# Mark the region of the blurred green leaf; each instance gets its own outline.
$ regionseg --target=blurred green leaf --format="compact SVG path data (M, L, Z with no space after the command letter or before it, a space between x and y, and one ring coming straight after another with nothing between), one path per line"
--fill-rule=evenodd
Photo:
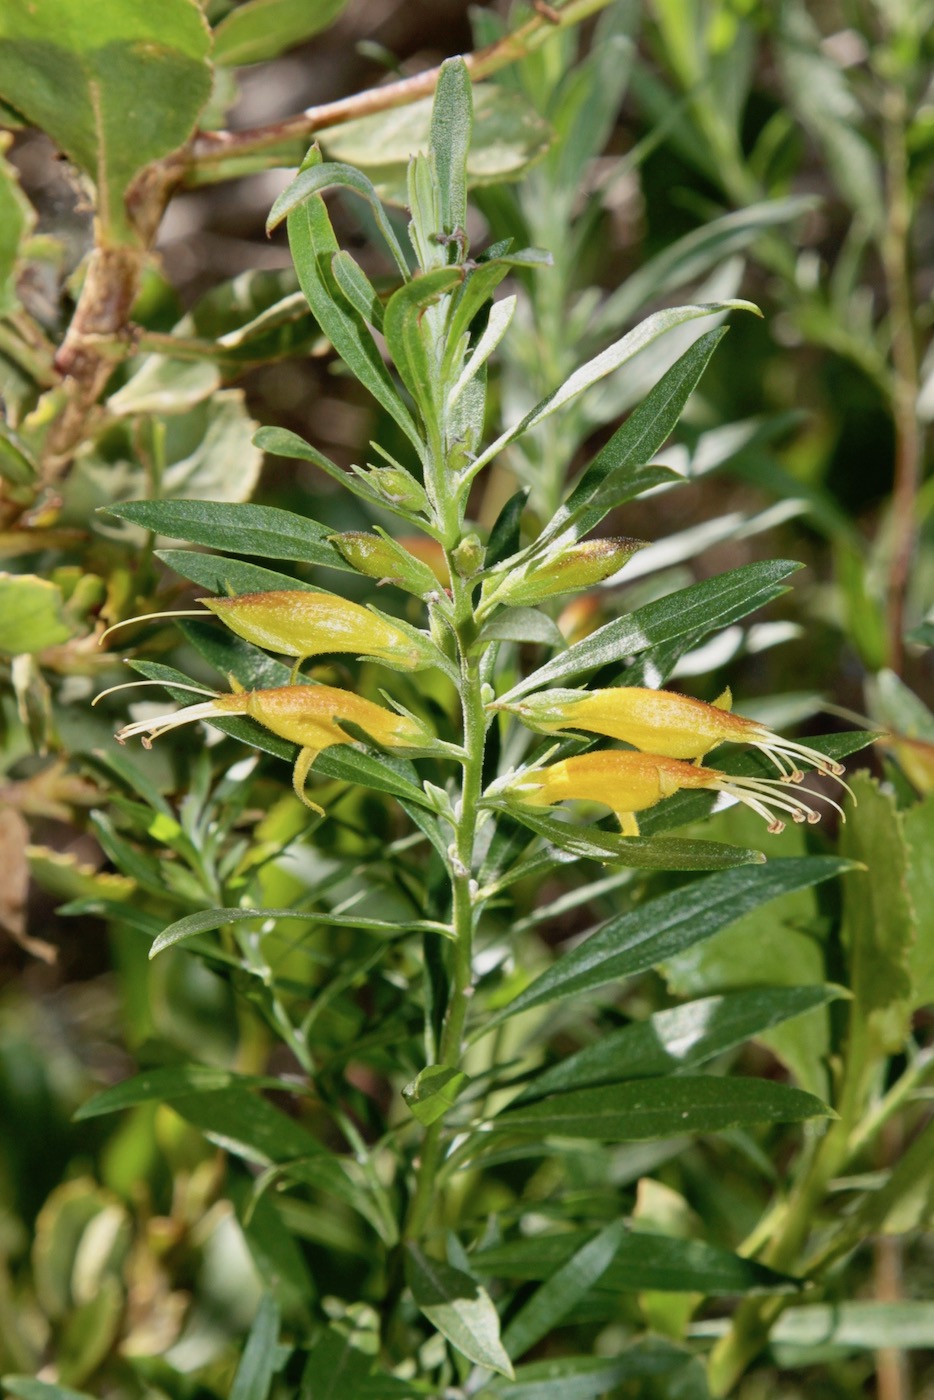
M195 0L161 0L157 10L127 5L121 0L96 0L91 9L80 0L37 0L30 5L5 8L0 18L0 96L44 132L81 168L95 179L98 194L96 214L109 241L134 241L123 197L137 171L177 148L187 139L210 92L209 31Z
M15 575L0 573L0 652L10 655L32 654L67 641L72 634L72 628L64 616L64 599L60 590L54 583L31 574Z
M626 1228L624 1221L615 1220L591 1237L563 1262L511 1319L502 1339L504 1348L513 1359L520 1358L551 1331L601 1281L612 1263L625 1236Z
M331 24L346 7L347 0L248 0L231 11L214 30L213 58L216 63L230 66L252 64L274 58L284 51L306 42Z
M514 1102L525 1103L549 1093L621 1080L671 1074L697 1066L786 1020L794 1018L843 994L840 988L821 986L752 988L701 999L666 1010L609 1033L538 1074Z
M793 1291L801 1286L798 1281L754 1261L698 1240L682 1239L646 1231L630 1229L622 1232L599 1284L603 1290L634 1292L648 1289L667 1292L699 1292L711 1297L766 1291ZM480 1250L471 1256L472 1267L482 1276L528 1280L549 1279L599 1235L592 1229L574 1229L560 1232L546 1232Z
M228 1400L267 1400L274 1376L280 1364L277 1345L280 1321L278 1307L270 1294L264 1292L229 1393Z
M499 1320L494 1306L487 1293L470 1275L424 1255L416 1246L409 1244L406 1251L406 1277L416 1305L457 1350L476 1364L511 1378L513 1374L511 1363L500 1339Z
M182 1064L155 1068L134 1076L97 1093L78 1108L74 1116L77 1121L115 1112L147 1102L166 1102L191 1094L201 1094L239 1088L245 1091L256 1088L283 1089L295 1090L297 1086L272 1078L239 1075L215 1066L196 1064Z
M442 1117L455 1103L459 1094L469 1081L465 1073L443 1065L431 1065L422 1070L414 1081L403 1088L402 1095L414 1117L422 1124L426 1126Z

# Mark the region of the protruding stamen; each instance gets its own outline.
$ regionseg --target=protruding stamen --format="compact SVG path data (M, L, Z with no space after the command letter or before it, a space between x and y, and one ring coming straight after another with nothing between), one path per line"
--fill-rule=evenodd
M205 610L179 610L140 615L120 621L107 628L98 639L98 645L102 644L109 635L118 630L134 623L146 621L180 617L209 618L213 615Z
M215 693L207 689L173 681L149 680L139 680L120 684L107 688L94 697L90 705L95 706L100 700L113 693L127 689L145 686L158 686L164 688L170 686L175 689L188 691L192 693L211 696Z

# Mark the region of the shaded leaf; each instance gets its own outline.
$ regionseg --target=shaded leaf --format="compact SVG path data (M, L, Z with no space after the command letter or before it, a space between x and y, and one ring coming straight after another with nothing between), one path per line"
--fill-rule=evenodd
M273 1297L267 1293L263 1293L230 1390L228 1400L267 1400L273 1377L280 1364L277 1345L279 1330L279 1310Z
M226 65L246 65L268 60L289 49L305 42L332 23L346 7L347 0L249 0L229 12L214 31L213 59L216 63Z
M406 1276L417 1307L454 1347L474 1363L511 1378L513 1373L509 1358L501 1343L498 1314L487 1293L469 1274L426 1256L414 1245L408 1245L406 1253Z

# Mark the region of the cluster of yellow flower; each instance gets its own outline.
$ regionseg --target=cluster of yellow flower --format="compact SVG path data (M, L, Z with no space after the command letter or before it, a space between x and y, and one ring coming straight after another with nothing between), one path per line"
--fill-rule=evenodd
M778 813L785 813L797 822L818 822L820 813L787 787L803 780L798 761L805 761L818 771L842 782L843 767L815 750L780 737L757 722L731 712L732 698L728 689L712 704L668 691L623 686L593 691L550 691L497 707L515 712L530 728L546 733L579 730L621 740L633 746L628 750L600 750L571 757L545 767L530 769L513 777L504 789L506 795L534 806L549 806L566 799L583 799L606 805L617 815L623 835L639 835L636 814L681 790L714 790L741 802L767 820L769 832L778 833L785 827ZM731 776L700 764L706 753L723 742L750 744L766 755L779 771L779 779Z
M733 713L729 689L712 704L667 691L624 686L594 691L549 691L512 702L495 702L491 708L513 712L526 726L546 734L579 730L624 741L631 749L590 751L546 766L532 765L498 786L507 799L533 806L548 806L577 798L604 804L616 814L624 835L639 835L637 814L680 790L713 790L742 802L763 817L772 833L784 829L780 812L799 822L817 822L820 813L788 788L802 780L799 760L840 781L844 768L810 748L782 738L755 721ZM295 684L248 692L233 684L232 693L197 692L210 697L175 712L128 724L116 736L121 742L140 734L147 748L158 735L193 721L246 715L300 749L293 771L293 789L306 805L321 811L305 794L305 782L318 753L364 734L385 750L426 754L459 752L439 741L416 717L384 708L349 691L326 685ZM306 658L324 653L349 652L372 658L396 669L413 671L444 662L427 635L397 620L334 595L297 589L199 600L240 637L276 653L296 658L296 670ZM700 764L706 753L723 742L751 744L768 757L780 772L777 779L731 776ZM202 610L156 616L206 616Z

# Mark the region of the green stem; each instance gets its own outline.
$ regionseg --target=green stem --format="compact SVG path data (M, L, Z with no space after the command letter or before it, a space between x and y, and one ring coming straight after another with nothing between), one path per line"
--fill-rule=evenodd
M453 563L449 559L454 587L455 623L460 663L464 751L461 798L455 810L456 820L450 867L454 940L449 998L439 1049L438 1064L456 1069L463 1053L464 1026L472 990L472 961L476 903L476 886L473 869L487 723L481 695L481 680L478 660L472 653L475 629L470 584L458 578ZM437 1177L443 1150L443 1118L427 1127L421 1150L415 1188L403 1235L404 1239L416 1239L423 1233L437 1199Z

